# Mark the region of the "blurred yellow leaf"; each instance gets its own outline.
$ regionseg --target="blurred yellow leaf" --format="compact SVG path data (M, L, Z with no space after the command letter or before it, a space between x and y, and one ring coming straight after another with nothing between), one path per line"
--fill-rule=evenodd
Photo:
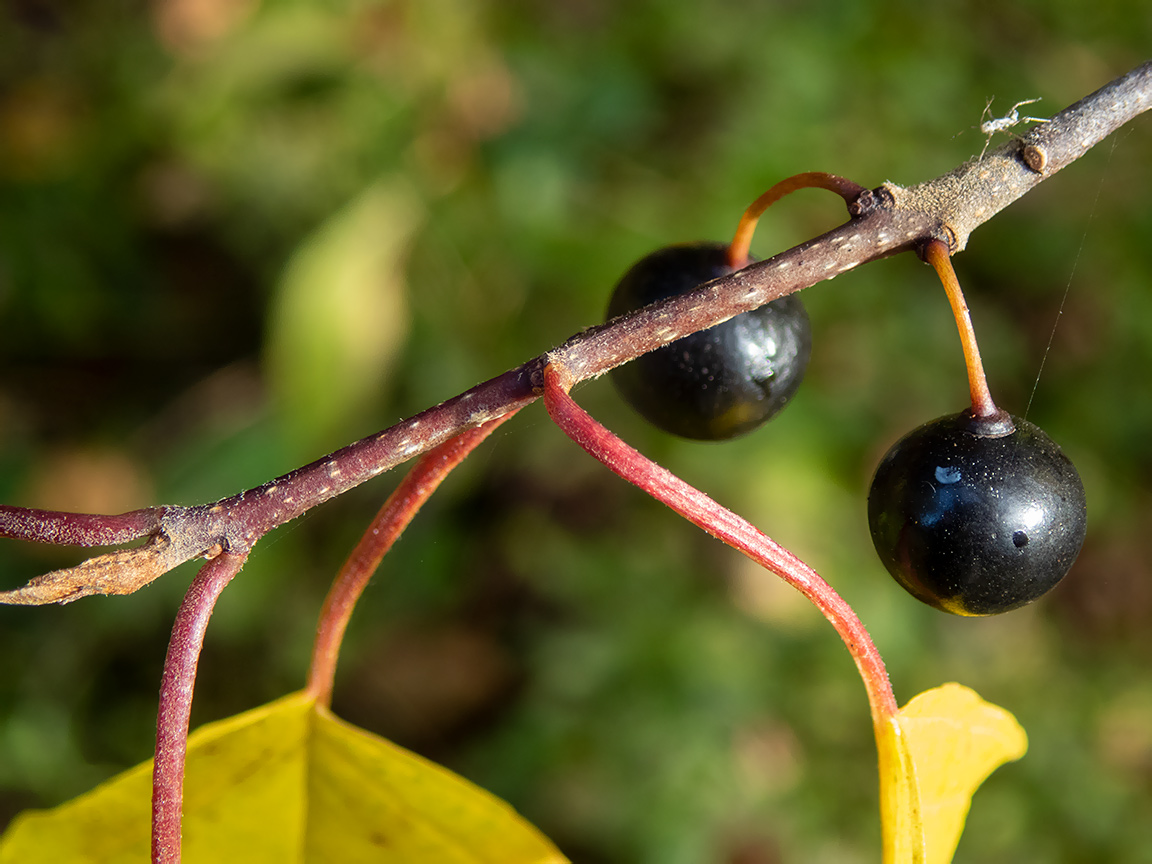
M898 715L881 721L876 731L879 760L881 821L884 864L924 864L925 858L924 827L921 815L917 775L905 734Z
M186 778L183 856L185 863L243 861L247 864L298 862L395 862L461 864L557 864L566 860L542 835L499 799L440 767L332 716L302 692L200 729L190 736ZM76 862L142 862L148 860L152 762L138 766L55 810L21 813L0 841L0 864L72 864Z
M267 364L270 378L297 444L307 453L324 442L361 409L379 399L379 391L408 333L409 317L404 266L409 245L424 216L419 196L401 179L379 180L324 223L293 252L271 304Z
M917 695L877 735L880 758L882 820L884 825L886 864L948 864L953 857L974 793L979 786L1000 764L1022 758L1028 746L1025 732L1010 713L981 699L974 691L953 682Z

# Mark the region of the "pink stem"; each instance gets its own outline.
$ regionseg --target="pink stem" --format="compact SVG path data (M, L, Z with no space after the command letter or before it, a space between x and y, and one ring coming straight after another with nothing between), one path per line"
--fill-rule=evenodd
M219 595L244 564L248 553L238 554L224 552L205 564L194 578L177 613L164 665L160 694L153 778L152 821L152 861L158 864L178 864L181 857L181 831L183 788L190 712L199 656L208 622Z
M544 401L550 416L571 439L614 472L662 502L693 523L781 577L807 597L833 625L848 648L859 670L866 688L873 720L879 734L882 719L894 716L898 709L883 661L865 627L848 604L812 569L745 520L633 449L583 411L567 393L569 385L562 371L550 363L544 374Z
M342 567L325 600L319 620L307 687L317 703L326 707L330 705L339 650L347 626L355 605L383 558L421 507L450 472L480 443L515 412L511 412L461 434L425 454L404 478L382 507Z

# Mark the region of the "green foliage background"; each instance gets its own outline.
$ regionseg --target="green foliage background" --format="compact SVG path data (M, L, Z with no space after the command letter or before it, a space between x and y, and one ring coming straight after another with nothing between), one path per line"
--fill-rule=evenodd
M20 0L0 12L0 501L98 512L211 500L264 481L495 375L600 320L612 284L637 257L668 242L729 237L744 206L774 181L801 170L830 170L866 184L920 182L980 152L980 110L1042 95L1034 113L1051 113L1146 59L1152 28L1145 2L780 3L171 0L163 3ZM583 456L533 406L507 425L446 484L390 556L354 619L336 692L337 713L442 762L508 799L580 862L856 862L878 857L875 759L863 691L841 642L813 609ZM978 231L958 263L998 401L1042 425L1078 463L1090 496L1090 532L1082 557L1062 587L1036 606L992 620L954 620L913 602L883 572L868 543L863 502L876 460L907 429L964 404L962 360L944 297L930 271L910 257L877 263L806 292L816 352L802 393L770 427L722 447L680 442L645 427L602 381L580 388L580 401L633 444L755 522L817 568L856 607L888 661L898 698L955 679L1014 712L1031 735L1028 757L999 771L977 795L957 861L1152 862L1152 627L1152 418L1149 259L1152 128L1144 118ZM193 571L186 566L137 596L0 612L0 824L22 807L52 805L149 756L159 672L172 613ZM266 538L219 605L202 664L193 722L224 717L301 686L315 617L330 577L398 476L388 475ZM754 249L763 257L839 222L836 199L811 191L781 204L763 220ZM3 586L79 560L73 551L0 543ZM327 278L348 288L332 320L324 319Z

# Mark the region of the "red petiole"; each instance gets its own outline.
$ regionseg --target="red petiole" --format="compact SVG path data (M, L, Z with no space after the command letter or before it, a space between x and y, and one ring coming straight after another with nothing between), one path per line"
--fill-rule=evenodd
M181 857L181 835L183 790L190 711L197 668L207 624L220 593L241 568L248 554L220 553L201 569L190 587L176 617L162 677L153 778L152 861L161 864L179 864ZM341 569L326 598L320 618L307 687L319 705L330 705L336 663L342 638L355 605L383 557L440 483L471 451L509 417L514 411L467 431L426 453L389 497Z
M190 586L176 616L163 669L157 723L157 735L153 773L152 820L152 861L158 864L179 864L181 857L181 831L184 775L190 713L198 662L208 622L220 593L243 566L248 553L237 554L222 552L202 567Z
M425 454L404 478L379 511L342 567L331 587L322 607L306 689L319 705L330 706L339 648L355 605L383 558L425 502L454 468L499 426L513 415L513 411L447 441Z
M865 684L874 723L879 733L883 721L894 717L898 709L883 661L863 624L848 604L813 570L750 523L636 451L581 409L569 395L570 380L559 367L549 363L544 372L544 401L550 416L570 438L619 476L637 486L693 523L779 576L807 597L833 625L850 651Z

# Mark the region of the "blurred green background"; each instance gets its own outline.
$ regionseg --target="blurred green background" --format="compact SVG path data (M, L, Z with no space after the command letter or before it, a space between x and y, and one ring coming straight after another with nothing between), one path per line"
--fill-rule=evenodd
M980 111L1042 96L1031 113L1050 114L1147 59L1152 31L1146 0L946 3L755 2L170 0L156 3L12 0L0 15L0 501L109 513L157 503L199 504L257 484L505 371L601 318L612 284L635 259L666 242L728 238L745 206L770 184L797 171L832 170L864 184L921 182L980 152ZM879 860L875 757L863 689L837 636L805 601L602 469L559 434L537 404L505 426L444 485L386 561L353 620L337 684L336 712L458 770L513 803L579 862L859 862ZM880 568L867 537L864 502L872 469L885 449L912 426L963 407L967 391L953 323L935 277L911 256L880 262L804 293L815 331L813 365L794 404L767 428L725 446L680 442L644 426L602 381L578 389L579 401L630 442L756 523L813 565L856 607L888 662L898 699L954 679L1013 711L1031 735L1028 757L997 772L976 796L957 862L1152 862L1152 394L1147 386L1152 350L1152 120L1142 119L979 230L957 260L998 402L1042 425L1078 464L1090 497L1090 531L1081 559L1060 589L1032 607L994 619L956 620L915 603ZM23 807L53 805L150 756L159 673L171 618L193 570L187 565L139 594L39 609L0 609L0 826ZM266 537L217 607L200 670L194 724L239 712L301 686L317 612L329 579L399 475L387 475ZM763 257L842 221L837 199L806 191L764 218L753 249ZM0 543L2 586L78 561L78 551Z

